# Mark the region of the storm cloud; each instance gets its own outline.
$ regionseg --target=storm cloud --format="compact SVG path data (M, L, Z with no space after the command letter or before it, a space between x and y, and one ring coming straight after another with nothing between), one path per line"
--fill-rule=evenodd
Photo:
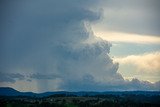
M17 73L1 73L0 71L1 79L0 77L0 82L6 82L15 83L17 79L20 80L24 80L25 79L24 75Z
M151 87L155 84L147 83L143 84L143 82L139 81L125 81L121 75L122 74L117 73L118 67L118 63L114 63L109 54L111 45L109 42L95 36L92 31L90 24L100 19L101 17L101 12L97 6L99 1L93 0L67 0L69 1L61 0L30 0L26 1L20 0L10 0L8 1L3 1L1 7L2 16L0 20L1 22L0 28L1 41L0 68L0 72L9 74L16 73L20 73L24 75L28 80L36 81L38 90L40 91L53 90L66 90L71 91L90 90L94 91L117 90L138 90L140 86L142 90L157 90L157 87ZM145 88L145 85L149 87L150 88ZM0 75L1 79L4 75ZM56 89L53 88L56 86Z

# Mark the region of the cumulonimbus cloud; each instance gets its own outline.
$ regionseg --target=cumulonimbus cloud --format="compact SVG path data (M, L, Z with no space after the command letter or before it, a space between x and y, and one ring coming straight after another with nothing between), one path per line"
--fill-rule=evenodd
M2 6L3 12L3 16L6 17L5 20L2 17L1 21L4 26L1 30L2 35L1 39L2 43L1 49L0 72L14 73L19 72L24 74L26 78L33 81L37 83L37 87L39 91L54 90L67 90L71 91L84 90L94 90L98 91L113 90L128 90L132 89L136 90L140 88L146 90L156 90L158 89L149 84L151 83L145 83L141 84L141 81L137 82L126 82L121 75L122 74L117 73L118 67L118 63L114 63L109 55L111 44L105 40L102 39L95 36L90 28L90 23L97 20L101 17L101 13L97 12L95 5L98 1L88 0L71 0L67 1L55 0L47 0L21 1L14 1L4 2L5 6ZM144 88L144 84L150 88ZM15 84L17 85L21 85L22 88L24 84ZM48 76L53 73L55 75ZM136 88L135 84L139 84ZM54 88L56 85L56 89Z

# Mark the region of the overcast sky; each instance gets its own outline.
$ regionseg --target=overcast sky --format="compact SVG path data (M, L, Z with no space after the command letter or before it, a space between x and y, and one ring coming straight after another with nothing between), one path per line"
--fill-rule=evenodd
M0 52L0 87L12 87L21 91L28 91L39 92L64 90L69 91L103 91L112 90L116 91L123 90L160 90L160 47L160 27L159 0L120 0L122 1L114 0L26 0L0 0L0 10L1 14L0 21Z

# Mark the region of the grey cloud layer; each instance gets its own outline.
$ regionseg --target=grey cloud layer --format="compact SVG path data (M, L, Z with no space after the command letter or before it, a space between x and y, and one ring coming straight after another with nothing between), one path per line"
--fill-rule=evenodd
M15 83L17 79L20 80L24 80L25 78L25 76L21 74L17 73L1 73L0 71L0 82L6 82L11 83Z
M159 22L160 16L160 12L159 14L160 6L160 1L158 0L119 0L121 1L113 0L107 0L102 2L103 4L102 3L104 10L104 18L101 22L97 24L97 29L102 30L103 28L104 32L106 30L117 31L122 32L139 34L146 35L160 36L160 29L159 31L160 25L160 20Z
M54 79L58 77L59 76L57 76L54 74L42 74L38 73L36 74L31 74L29 77L29 78L34 79Z
M126 82L121 75L117 72L118 64L113 62L109 55L111 44L108 42L99 38L95 37L93 33L89 27L90 27L89 23L98 20L100 17L101 13L97 13L97 9L93 6L99 2L92 0L71 0L67 1L55 0L35 0L21 1L17 0L13 1L11 0L7 2L3 2L5 5L1 7L3 11L3 16L1 19L2 24L0 29L1 35L1 48L0 72L9 74L18 73L23 73L25 77L29 80L33 80L37 82L40 91L50 90L54 90L51 84L56 85L56 89L73 91L80 90L123 90L136 89L140 88L133 85L137 84L142 85L141 82L133 84L130 82ZM157 88L153 87L149 90L157 90ZM129 89L128 85L123 84L131 84ZM44 84L48 82L49 85ZM152 87L149 84L148 87ZM141 89L145 90L145 87ZM4 76L2 74L0 77Z

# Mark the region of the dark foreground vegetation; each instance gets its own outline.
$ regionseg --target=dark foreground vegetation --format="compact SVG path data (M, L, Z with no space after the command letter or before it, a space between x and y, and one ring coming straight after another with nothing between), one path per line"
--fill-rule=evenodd
M46 97L39 97L15 96L0 96L0 107L160 107L160 96L158 95L154 95L136 94L127 94L123 93L125 94L117 94L119 95L113 94L108 94L102 95L104 94L96 95L86 95L80 96L74 95L58 94Z

